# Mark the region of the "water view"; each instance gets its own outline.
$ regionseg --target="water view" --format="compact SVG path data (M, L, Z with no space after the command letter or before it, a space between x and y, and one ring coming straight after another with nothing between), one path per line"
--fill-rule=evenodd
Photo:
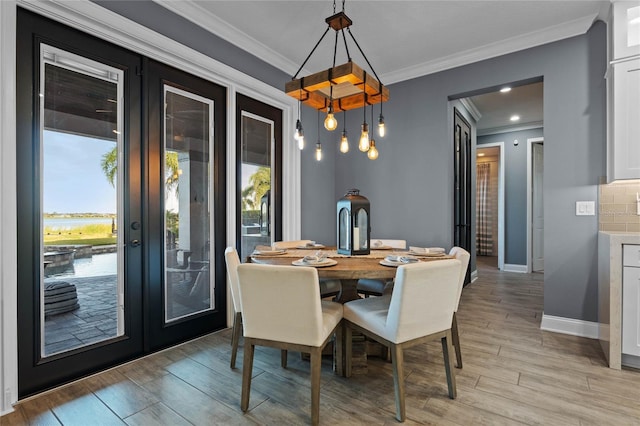
M87 225L99 224L100 225L112 225L112 218L108 217L67 217L53 218L45 217L43 220L43 224L45 228L58 229L70 229Z
M57 270L52 269L49 273L45 268L45 277L48 278L75 277L79 278L88 277L93 277L111 275L115 275L117 271L117 253L112 253L96 254L87 258L78 258L74 259L73 263Z

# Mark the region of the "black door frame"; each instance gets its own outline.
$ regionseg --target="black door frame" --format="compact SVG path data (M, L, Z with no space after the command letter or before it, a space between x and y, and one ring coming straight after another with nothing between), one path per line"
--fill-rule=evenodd
M454 107L453 139L454 181L454 227L453 232L454 245L461 247L470 253L472 252L471 225L472 193L474 193L471 183L472 171L472 149L471 126L458 110ZM465 286L471 282L470 268L468 267L464 283Z

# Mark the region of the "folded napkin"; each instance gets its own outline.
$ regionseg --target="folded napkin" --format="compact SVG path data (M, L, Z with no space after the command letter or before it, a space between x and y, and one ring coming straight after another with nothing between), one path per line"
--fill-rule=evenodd
M440 247L427 247L429 248L411 246L409 248L411 253L412 252L418 254L443 254L445 253L445 249Z
M326 260L327 256L327 254L321 251L317 251L314 255L308 255L306 256L301 260L305 263L312 263L310 264L316 263L320 263Z
M420 260L412 256L394 255L390 255L385 258L388 261L393 262L410 263L414 263L419 261Z

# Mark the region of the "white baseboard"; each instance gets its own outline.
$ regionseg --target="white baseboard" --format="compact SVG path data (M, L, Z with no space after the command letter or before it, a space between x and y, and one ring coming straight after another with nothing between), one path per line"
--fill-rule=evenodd
M622 365L635 368L640 370L640 357L638 356L630 355L626 354L622 354Z
M477 269L473 271L472 270L470 277L471 283L475 282L478 278L478 273Z
M527 273L527 265L511 264L505 264L504 267L504 272L506 272Z
M596 322L591 322L569 318L552 316L543 314L541 325L540 327L542 330L583 337L594 339L599 339L599 324Z

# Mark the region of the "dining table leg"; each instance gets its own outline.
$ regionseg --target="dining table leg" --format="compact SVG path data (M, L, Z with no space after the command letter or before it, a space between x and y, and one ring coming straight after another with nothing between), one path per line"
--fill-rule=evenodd
M340 293L336 296L335 301L343 304L350 301L359 299L359 296L357 292L357 287L358 279L341 279L341 288Z

